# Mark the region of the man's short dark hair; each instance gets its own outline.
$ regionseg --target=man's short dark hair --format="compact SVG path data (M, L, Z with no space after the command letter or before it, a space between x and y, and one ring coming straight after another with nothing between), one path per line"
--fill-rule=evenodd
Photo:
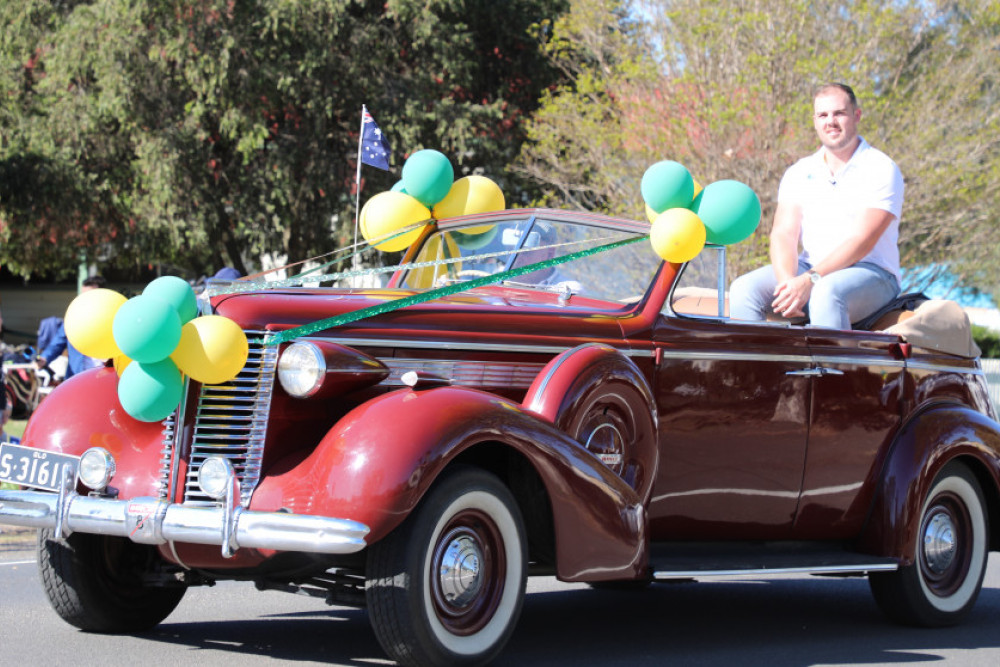
M82 287L103 288L106 286L107 282L104 277L98 275L94 275L89 277L82 282Z
M846 84L838 82L822 84L816 91L813 98L814 99L830 90L839 90L846 93L852 106L856 108L858 107L857 98L852 88Z

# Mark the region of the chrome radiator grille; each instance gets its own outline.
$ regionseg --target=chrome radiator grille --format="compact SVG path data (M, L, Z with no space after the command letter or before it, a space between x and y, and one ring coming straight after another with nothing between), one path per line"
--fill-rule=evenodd
M232 463L240 483L242 505L246 508L260 478L262 457L277 361L277 346L265 346L264 342L269 333L258 331L246 331L249 344L248 361L237 377L230 382L218 385L202 385L198 399L187 474L184 484L184 504L189 505L215 505L215 501L201 492L196 481L203 460L211 456L222 456ZM163 456L161 462L161 495L167 495L172 456L176 437L176 425L172 416L165 423Z

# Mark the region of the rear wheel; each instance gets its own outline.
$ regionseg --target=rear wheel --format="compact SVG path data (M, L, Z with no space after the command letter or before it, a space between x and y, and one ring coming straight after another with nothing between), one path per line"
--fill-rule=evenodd
M461 467L444 477L430 492L406 521L381 541L372 546L369 552L366 595L372 626L381 645L392 659L408 665L469 665L486 663L499 652L514 630L525 592L527 555L523 522L517 504L509 490L493 475L477 469Z
M924 503L921 515L915 563L894 572L869 575L870 587L879 606L888 617L904 624L930 627L953 625L961 621L973 607L982 585L988 554L988 529L983 497L977 481L965 465L954 463L945 467L934 483Z
M646 464L649 459L649 449L655 441L655 426L652 415L645 407L642 393L633 386L622 383L595 384L574 407L574 412L563 426L569 435L581 443L590 452L640 494L650 487L651 477Z
M51 530L41 530L38 539L38 564L43 587L52 607L63 620L84 631L104 633L127 633L144 631L156 626L174 610L184 595L186 587L179 585L168 587L148 585L146 578L154 569L159 557L153 547L134 543L124 538L76 533L65 539L55 539Z

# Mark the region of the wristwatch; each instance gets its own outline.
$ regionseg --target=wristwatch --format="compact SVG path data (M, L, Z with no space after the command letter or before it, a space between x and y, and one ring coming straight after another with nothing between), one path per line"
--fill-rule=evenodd
M817 284L820 280L822 276L814 270L809 270L808 273L810 280L813 285Z

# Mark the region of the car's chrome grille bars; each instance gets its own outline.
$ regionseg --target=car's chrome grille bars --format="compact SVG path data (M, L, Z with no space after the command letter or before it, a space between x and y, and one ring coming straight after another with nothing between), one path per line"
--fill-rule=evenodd
M176 412L170 415L164 422L163 438L163 445L161 452L158 492L159 497L164 498L168 497L170 485L171 465L176 437Z
M240 483L242 505L246 508L260 478L262 459L277 359L277 346L264 346L265 337L272 334L258 331L248 331L249 355L245 367L233 381L218 385L202 385L199 396L184 492L184 504L189 505L215 505L215 501L203 493L198 486L197 476L204 459L214 456L226 458L232 463Z

